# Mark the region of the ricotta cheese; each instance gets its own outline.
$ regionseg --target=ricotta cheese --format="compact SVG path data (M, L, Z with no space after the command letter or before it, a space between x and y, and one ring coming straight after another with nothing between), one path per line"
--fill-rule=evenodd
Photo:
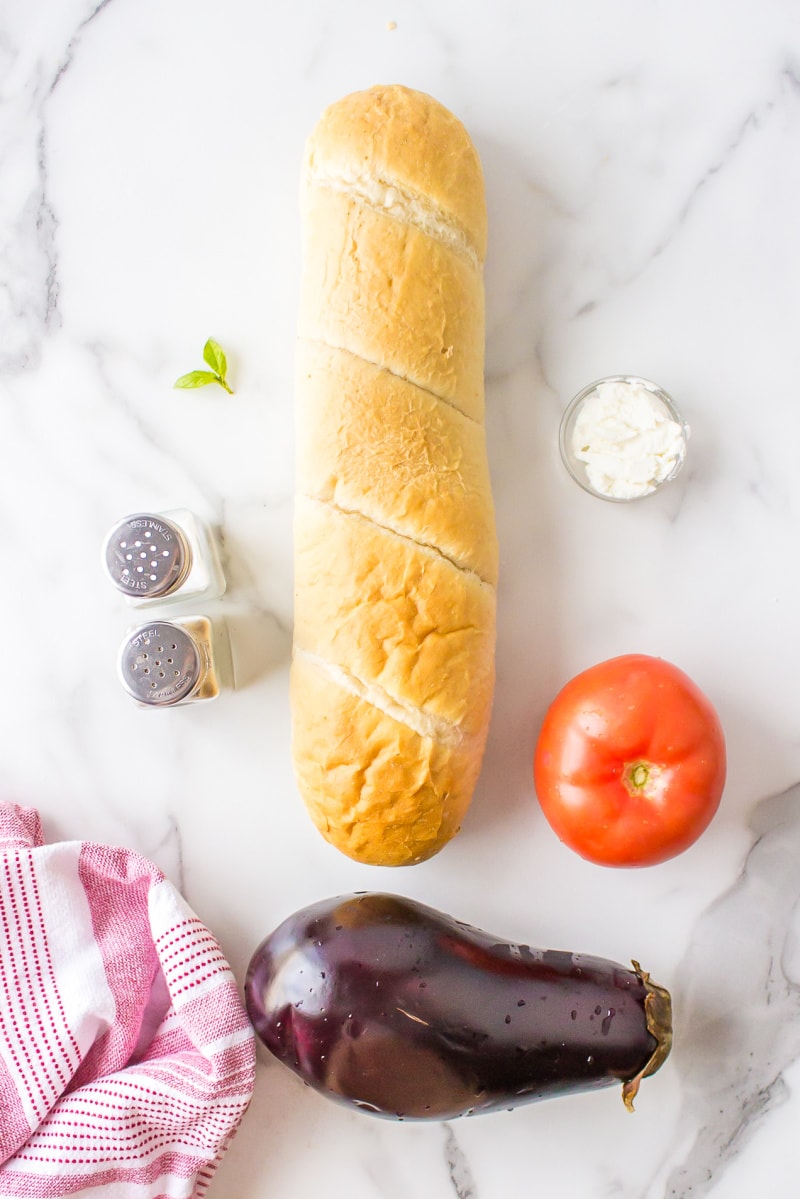
M673 474L682 460L685 451L686 429L673 416L657 394L635 381L614 380L600 383L584 400L573 427L572 450L575 459L584 463L589 484L598 494L617 499L631 499L647 495Z

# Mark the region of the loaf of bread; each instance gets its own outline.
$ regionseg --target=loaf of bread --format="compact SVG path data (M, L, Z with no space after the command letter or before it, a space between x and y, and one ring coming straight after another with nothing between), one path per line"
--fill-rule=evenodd
M430 96L398 86L380 86L348 96L326 109L307 143L302 182L303 256L296 385L295 623L291 686L293 759L299 790L317 827L330 842L357 861L380 865L414 864L433 855L457 832L471 800L483 757L494 687L495 607L498 558L484 428L484 299L482 269L486 246L486 215L481 162L462 124Z

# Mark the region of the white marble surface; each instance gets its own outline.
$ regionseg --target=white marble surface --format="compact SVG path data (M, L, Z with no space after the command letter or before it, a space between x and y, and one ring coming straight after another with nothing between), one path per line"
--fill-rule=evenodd
M442 1125L390 1124L334 1107L262 1055L255 1099L209 1193L241 1199L499 1199L531 1193L575 1199L745 1199L768 1190L794 1195L800 1166L800 553L798 285L800 269L800 25L793 0L564 0L559 4L375 0L260 5L253 0L13 0L0 11L0 538L4 677L0 704L2 797L41 808L48 836L119 841L155 858L218 935L240 979L257 941L296 906L343 890L387 888L411 895L510 939L640 961L674 993L677 1043L669 1063L643 1087L634 1117L610 1091ZM482 780L463 833L433 861L400 873L354 865L319 840L298 801L289 767L287 673L291 633L292 345L298 278L297 175L304 137L324 105L352 89L393 80L431 91L464 119L485 161L491 224L488 293L488 430L502 553L496 705ZM717 705L729 740L729 781L718 819L689 853L653 870L620 872L591 867L558 844L537 809L529 767L540 717L562 682L590 663L629 650L666 656L694 677ZM132 509L190 506L222 529L230 588L224 601L238 661L239 689L214 704L157 714L138 711L118 687L112 662L129 615L99 572L99 544L108 525ZM660 495L627 507L591 500L567 478L556 455L557 418L570 396L593 377L622 371L650 376L674 394L694 430L685 473ZM229 350L234 391L173 392L172 379L196 365L210 333Z

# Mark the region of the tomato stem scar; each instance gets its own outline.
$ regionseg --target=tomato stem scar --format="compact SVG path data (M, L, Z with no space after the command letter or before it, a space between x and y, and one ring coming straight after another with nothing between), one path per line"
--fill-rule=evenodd
M652 762L639 760L625 764L621 781L630 795L643 795L649 798L655 798L659 790L659 778L663 772L661 768Z
M649 771L647 767L644 763L639 762L632 767L630 773L630 781L633 786L637 788L642 788L646 783L649 775Z

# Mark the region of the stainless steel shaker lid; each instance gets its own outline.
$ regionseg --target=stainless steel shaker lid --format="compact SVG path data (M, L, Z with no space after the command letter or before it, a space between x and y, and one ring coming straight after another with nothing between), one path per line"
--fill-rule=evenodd
M109 533L105 545L104 557L108 574L118 589L127 594L144 598L164 596L176 590L184 581L191 566L191 547L178 525L158 515L142 513L126 517Z
M153 706L166 706L175 704L189 695L200 679L203 664L200 651L192 636L181 625L162 621L142 626L129 635L122 647L119 660L119 670L121 681L130 695L141 703Z

